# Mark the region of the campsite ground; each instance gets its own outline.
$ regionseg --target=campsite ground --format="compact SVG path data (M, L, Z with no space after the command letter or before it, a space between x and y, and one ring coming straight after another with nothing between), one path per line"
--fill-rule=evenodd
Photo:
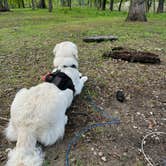
M89 124L108 121L108 119L102 117L100 113L96 112L89 100L89 96L93 99L98 107L102 107L106 112L112 116L120 119L120 124L116 125L96 128L84 134L70 153L70 161L71 165L82 166L95 166L99 165L106 166L142 166L146 165L143 155L140 151L142 138L151 131L159 131L166 132L166 30L166 14L148 14L148 22L144 23L135 22L133 23L125 22L126 12L104 12L93 9L75 9L70 10L66 9L58 9L49 14L47 10L39 10L31 11L31 9L17 10L7 13L0 13L0 98L0 129L2 132L6 122L3 118L9 119L9 112L10 106L16 92L23 87L30 87L41 82L41 76L52 69L52 63L53 57L52 50L56 43L67 40L75 42L78 46L79 50L79 55L80 71L89 78L82 94L76 98L69 112L69 122L67 126L64 139L53 146L42 148L46 153L45 162L44 166L60 166L64 165L67 146L69 142L75 134L78 131ZM120 46L140 50L153 52L161 56L161 64L157 65L151 64L129 63L122 61L116 61L109 58L104 60L102 57L103 52L108 51L117 46ZM156 165L164 166L166 163L166 138L162 134L158 139L155 137L147 139L145 146L145 153L152 158ZM118 36L119 40L114 42L90 43L85 43L81 40L84 36L101 35L110 35ZM16 144L7 141L1 133L0 138L0 165L4 165L6 157L6 149L12 147ZM121 103L116 100L116 92L121 89L125 92L126 99L125 103ZM83 112L84 114L79 114L76 112ZM106 161L102 158L103 155L106 159Z

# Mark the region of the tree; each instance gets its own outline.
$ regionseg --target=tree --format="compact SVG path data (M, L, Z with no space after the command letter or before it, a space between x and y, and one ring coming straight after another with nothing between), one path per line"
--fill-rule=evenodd
M106 8L106 0L102 0L101 6L101 10L105 10Z
M156 6L156 2L157 1L153 0L153 10L155 14Z
M164 0L159 0L158 8L157 9L157 13L163 13L164 7Z
M130 6L127 18L126 20L129 21L147 21L146 15L145 0L131 0L130 2Z
M113 8L114 0L110 0L110 10L113 11Z
M34 11L35 7L35 0L32 0L32 8Z
M52 5L52 0L49 0L49 5L48 3L49 7L49 12L52 12L53 4Z
M8 2L7 0L0 0L0 11L4 11L2 12L6 11L10 11L9 7Z
M149 12L149 10L152 5L152 0L146 0L146 12Z
M45 0L40 0L38 6L40 8L44 8L42 9L46 8L46 5Z
M67 0L67 6L70 7L71 10L71 0Z
M24 0L17 0L16 4L17 3L18 4L18 8L22 8L21 7L25 8Z
M123 0L120 0L119 7L118 6L118 11L121 11L121 7Z

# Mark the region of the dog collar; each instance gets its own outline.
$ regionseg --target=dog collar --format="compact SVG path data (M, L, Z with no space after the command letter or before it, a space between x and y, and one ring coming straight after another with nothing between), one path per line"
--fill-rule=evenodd
M42 80L44 80L46 82L52 83L58 87L58 88L62 90L70 89L74 92L72 93L75 94L75 90L74 85L70 77L68 76L64 73L59 70L56 70L58 71L51 73L47 73L44 77L43 75Z

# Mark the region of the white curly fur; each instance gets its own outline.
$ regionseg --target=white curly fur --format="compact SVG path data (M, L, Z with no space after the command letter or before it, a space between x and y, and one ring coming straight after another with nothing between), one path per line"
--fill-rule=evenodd
M46 146L54 144L59 138L63 138L64 133L65 129L65 125L67 122L67 116L65 115L66 109L70 106L73 99L73 91L69 89L63 91L59 89L53 84L44 82L40 84L29 89L23 88L17 93L11 106L10 115L10 121L5 131L6 136L9 140L13 141L17 141L16 147L8 153L8 160L6 166L41 166L44 159L44 155L39 147L36 147L36 142L38 141ZM80 78L80 74L78 70L73 68L62 68L61 71L67 74L72 80L76 91L75 95L80 94L84 84L87 80L86 76Z
M67 41L63 42L62 42L56 45L53 50L53 53L55 57L54 58L54 62L53 60L54 67L57 67L65 65L68 66L72 65L74 64L78 69L78 51L77 47L74 43Z

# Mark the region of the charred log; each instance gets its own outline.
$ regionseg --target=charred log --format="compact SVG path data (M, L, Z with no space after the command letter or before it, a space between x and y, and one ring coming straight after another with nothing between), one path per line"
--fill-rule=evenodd
M121 47L115 47L117 48L113 48L112 51L108 52L105 52L103 55L104 58L106 58L110 57L114 59L119 59L130 62L135 62L146 63L159 64L160 62L160 60L159 55L154 54L154 53L139 51L130 49L126 49Z

